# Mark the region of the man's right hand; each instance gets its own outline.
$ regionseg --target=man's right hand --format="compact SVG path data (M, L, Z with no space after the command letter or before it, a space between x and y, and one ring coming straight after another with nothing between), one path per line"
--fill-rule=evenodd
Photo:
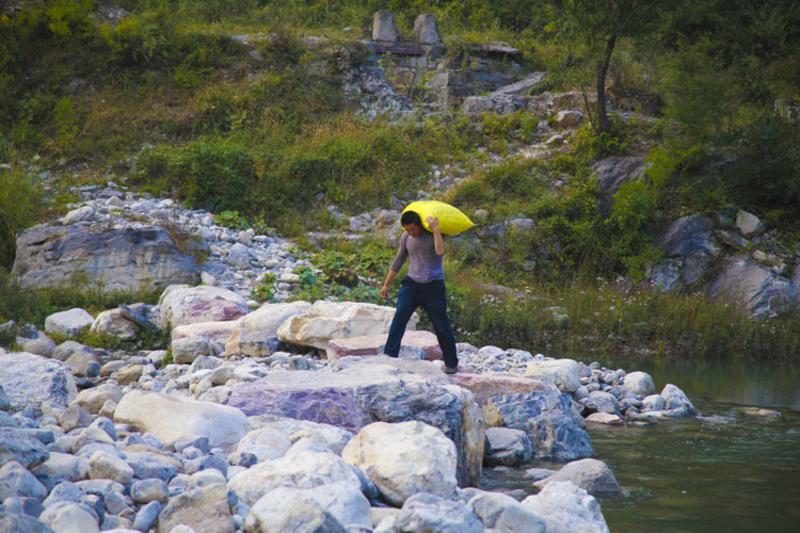
M384 285L381 289L380 295L382 300L386 300L388 297L388 291L389 291L388 287Z

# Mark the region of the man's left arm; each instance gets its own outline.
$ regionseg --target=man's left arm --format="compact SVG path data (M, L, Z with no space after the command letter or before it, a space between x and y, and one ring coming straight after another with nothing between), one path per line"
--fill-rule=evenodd
M444 253L444 244L442 234L439 225L437 217L427 217L426 220L431 228L434 238L434 243L435 253L441 257Z

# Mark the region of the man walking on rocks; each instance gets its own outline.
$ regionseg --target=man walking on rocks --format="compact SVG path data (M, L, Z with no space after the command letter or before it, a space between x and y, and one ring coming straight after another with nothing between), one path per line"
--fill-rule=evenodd
M443 353L446 373L453 374L457 372L458 360L451 323L447 315L443 264L444 244L437 217L426 217L431 233L424 229L419 214L413 211L405 211L401 217L401 224L405 231L401 238L397 254L392 263L381 291L381 298L386 299L392 283L408 256L409 260L408 275L402 280L397 299L396 312L393 319L383 353L392 357L398 357L404 332L408 322L417 307L422 307L431 321L439 344Z

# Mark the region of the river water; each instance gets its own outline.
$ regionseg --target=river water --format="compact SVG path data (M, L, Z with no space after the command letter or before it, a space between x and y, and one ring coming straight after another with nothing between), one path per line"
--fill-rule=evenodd
M600 498L603 513L612 532L800 532L800 368L730 360L691 363L626 361L609 358L599 362L605 367L649 371L659 389L667 383L674 383L683 389L702 414L700 418L666 422L646 427L612 427L588 425L596 457L608 463L628 495L617 498ZM518 471L493 474L490 470L483 479L486 486L535 492ZM747 413L748 406L773 409L781 413L778 417L757 416ZM524 466L552 466L539 463Z

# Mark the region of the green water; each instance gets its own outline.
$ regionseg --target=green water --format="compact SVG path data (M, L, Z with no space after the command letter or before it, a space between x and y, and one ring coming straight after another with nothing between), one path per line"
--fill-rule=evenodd
M800 531L800 369L738 362L724 362L658 365L619 360L600 362L608 366L645 370L651 373L659 390L665 383L674 383L683 389L703 415L697 419L667 422L647 427L589 427L596 457L607 462L628 494L624 497L600 499L604 515L612 532L765 532ZM490 474L486 477L488 486L531 489L516 473ZM743 414L742 406L768 407L781 412L777 419Z

